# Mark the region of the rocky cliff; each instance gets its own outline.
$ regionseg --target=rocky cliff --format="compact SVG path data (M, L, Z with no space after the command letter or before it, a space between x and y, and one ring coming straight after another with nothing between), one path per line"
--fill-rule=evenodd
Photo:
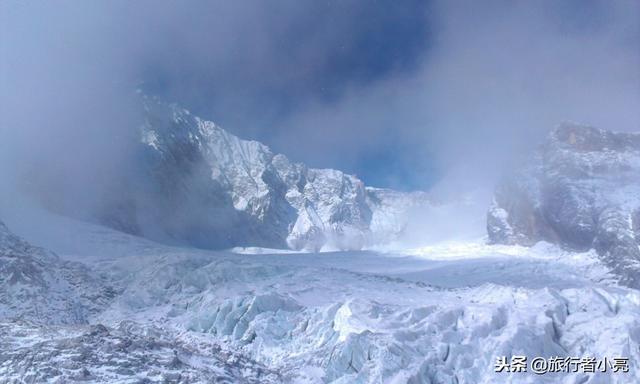
M531 158L498 185L492 205L488 212L487 227L489 238L493 243L522 244L529 245L541 240L551 241L576 250L596 249L606 263L621 276L623 283L635 286L640 286L640 134L630 133L618 133L572 124L564 124L552 132Z
M100 221L118 229L143 235L153 239L180 242L207 248L221 248L235 246L257 246L303 250L333 249L338 250L356 249L394 240L404 229L411 207L429 205L426 193L407 193L367 187L357 177L332 169L315 169L292 161L259 142L240 139L211 122L203 120L180 107L142 96L146 120L141 130L141 142L137 164L133 166L135 176L125 184L124 191L112 194L119 197L104 208Z

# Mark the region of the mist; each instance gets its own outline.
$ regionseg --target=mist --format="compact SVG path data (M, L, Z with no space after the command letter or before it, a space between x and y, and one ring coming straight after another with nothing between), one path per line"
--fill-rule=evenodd
M355 1L321 4L314 2L189 2L91 2L65 1L54 3L3 2L0 6L0 129L4 201L9 201L17 186L62 211L85 211L109 193L124 173L129 172L142 115L135 93L138 88L190 109L242 137L262 141L293 159L317 167L332 167L355 173L370 185L408 190L456 191L488 188L514 156L527 151L558 123L569 120L619 131L640 130L640 6L636 1L541 2L460 2L440 1L399 4Z
M135 89L132 76L136 63L131 61L131 48L118 44L122 36L112 18L99 6L71 2L47 3L3 2L0 8L1 59L0 64L0 118L3 191L14 194L3 198L9 205L18 199L14 193L34 194L46 204L62 210L78 213L91 209L95 199L106 192L106 188L128 164L129 148L137 137L134 128L140 122L141 112L134 103Z
M436 2L426 20L432 24L433 43L417 71L381 81L366 88L350 90L339 103L327 105L314 104L289 118L287 125L314 138L294 148L296 154L308 153L319 147L332 148L349 162L361 155L354 147L378 148L394 142L401 163L409 164L414 172L411 177L429 181L418 185L427 188L444 181L458 185L468 178L470 186L481 184L490 185L515 155L529 152L549 131L564 121L573 121L616 131L639 131L640 126L640 7L637 2L491 2Z

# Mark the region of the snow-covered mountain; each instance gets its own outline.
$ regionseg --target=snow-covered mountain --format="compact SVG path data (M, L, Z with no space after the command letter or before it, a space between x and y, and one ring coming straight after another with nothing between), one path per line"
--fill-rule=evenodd
M496 190L494 202L488 213L488 233L491 240L497 243L530 245L541 240L551 241L576 250L595 248L607 264L619 273L625 283L640 287L640 134L618 133L572 124L564 124L551 133L546 141L529 161L500 184Z
M458 212L458 205L433 205L424 193L411 194L365 187L359 179L335 170L311 169L272 152L260 143L242 140L176 106L144 98L146 117L133 177L114 187L113 198L105 203L101 219L109 225L147 236L143 238L28 206L2 210L2 217L18 235L0 223L0 384L22 382L169 383L448 383L471 384L510 383L640 383L640 295L636 289L619 285L612 271L634 285L638 231L638 135L615 134L579 126L563 126L554 132L532 161L499 186L488 217L489 236L495 244L459 239L396 252L350 251L306 254L292 251L257 255L169 246L148 239L155 238L209 247L227 245L259 245L311 250L359 248L392 241L406 231L413 214L434 214L434 226L455 232L442 223ZM495 372L496 361L516 355L563 359L628 359L629 372L575 372L568 368L546 374Z
M406 193L367 187L357 177L332 169L315 169L291 161L284 155L274 153L266 146L256 141L242 140L209 121L202 120L176 105L167 104L150 97L142 96L145 112L145 123L141 130L142 145L137 180L131 183L127 198L118 200L103 211L102 223L157 239L167 238L203 247L257 246L303 250L338 249L357 249L394 240L404 230L409 212L415 207L429 205L425 193Z

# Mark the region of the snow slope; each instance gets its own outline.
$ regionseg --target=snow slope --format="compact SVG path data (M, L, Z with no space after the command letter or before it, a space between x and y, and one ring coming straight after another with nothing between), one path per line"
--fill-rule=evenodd
M62 260L53 253L31 245L9 231L4 224L0 221L0 318L28 320L50 324L69 324L86 323L91 315L103 309L117 293L106 280L81 264Z
M0 372L7 378L52 380L88 378L96 382L185 382L207 383L217 376L224 382L353 383L626 383L640 382L640 292L617 285L609 270L593 252L574 253L543 242L532 248L467 242L445 243L394 253L366 252L239 254L168 247L130 236L126 243L131 250L127 255L118 232L91 228L76 233L91 234L92 240L80 240L73 253L93 254L92 270L122 289L109 304L89 318L90 326L57 327L2 321L0 329L6 352L0 352ZM530 356L629 357L632 372L587 374L573 373L538 375L531 373L494 373L496 356L525 355ZM116 257L93 248L119 241ZM70 363L61 367L54 356ZM26 226L20 233L30 238Z
M638 292L612 285L610 277L591 254L578 255L572 264L561 250L547 245L542 262L537 255L520 255L512 268L513 258L495 249L488 256L468 254L444 265L416 258L408 271L402 255L346 254L252 256L247 259L222 255L183 255L163 258L142 271L114 305L99 317L103 323L116 323L124 317L140 322L155 321L200 334L208 334L230 347L280 372L290 381L350 383L407 382L468 383L523 382L558 382L563 379L589 383L587 375L501 375L492 372L496 356L524 354L530 356L628 356L637 367L640 324L640 297ZM591 380L625 383L639 376L602 376ZM374 267L363 267L362 262L371 259ZM481 263L485 257L491 257L488 264Z
M173 335L160 328L152 326L142 327L136 324L124 321L115 328L108 328L102 325L66 327L62 326L39 326L26 322L0 322L0 383L17 382L38 382L144 383L280 383L279 376L263 366L231 352L221 351L217 345L203 340L196 342L189 338L185 340L179 335Z

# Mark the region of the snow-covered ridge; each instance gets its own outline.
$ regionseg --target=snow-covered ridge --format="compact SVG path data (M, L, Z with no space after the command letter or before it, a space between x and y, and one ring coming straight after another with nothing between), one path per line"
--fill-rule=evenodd
M501 183L496 190L494 202L489 211L487 224L490 239L495 242L511 244L532 244L540 240L546 240L579 250L594 248L608 264L618 272L626 283L636 286L640 283L640 134L618 133L572 124L564 124L551 133L546 141L528 162Z
M226 246L255 246L309 250L336 250L357 249L393 240L404 230L409 210L416 205L427 205L428 201L425 193L404 193L367 187L356 177L337 170L308 168L304 164L291 162L286 156L274 153L266 146L256 141L240 139L211 122L203 120L175 105L170 105L148 97L143 97L147 118L141 134L142 141L153 154L149 156L158 164L152 167L153 178L166 180L165 184L183 184L182 189L188 190L191 198L199 193L203 195L198 209L204 216L210 207L209 219L200 220L198 229L205 238L208 232L216 236L232 231L237 233L228 235ZM177 204L177 214L183 216L180 210L192 209ZM191 175L185 180L184 173Z

